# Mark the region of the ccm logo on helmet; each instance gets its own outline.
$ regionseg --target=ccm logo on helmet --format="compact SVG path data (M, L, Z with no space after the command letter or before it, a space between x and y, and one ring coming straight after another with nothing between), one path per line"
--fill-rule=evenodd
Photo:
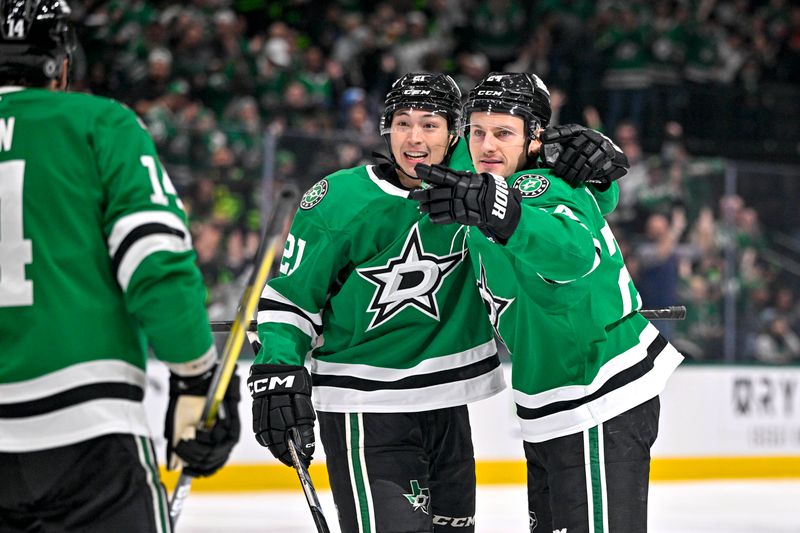
M404 96L405 95L428 95L432 92L430 90L412 89L407 89L403 91Z
M251 394L262 392L266 390L273 390L280 386L287 389L292 389L295 376L291 375L286 377L274 376L257 380L256 380L248 384Z
M501 91L483 90L479 90L477 94L480 96L502 96L503 92Z

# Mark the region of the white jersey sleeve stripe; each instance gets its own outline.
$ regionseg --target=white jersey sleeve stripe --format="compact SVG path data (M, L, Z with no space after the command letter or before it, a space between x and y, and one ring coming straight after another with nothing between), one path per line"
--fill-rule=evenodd
M191 239L190 234L183 221L176 214L166 211L143 211L124 216L117 220L114 225L110 235L107 240L110 256L115 256L120 245L133 230L146 224L161 224L169 227L184 233L190 245Z
M318 327L322 326L322 313L314 313L302 308L290 300L268 285L267 284L262 292L261 298L274 301L282 304L296 308L309 319L308 320ZM258 323L262 322L259 318Z
M185 252L192 249L191 241L188 235L188 230L184 230L186 236L182 238L176 235L164 234L151 234L136 241L126 250L117 270L117 280L123 291L127 291L130 280L138 267L146 258L156 252L164 251L176 253Z
M315 346L318 336L313 326L310 321L304 319L298 314L286 311L280 311L268 310L257 312L257 324L267 323L282 324L292 325L311 338L311 346Z

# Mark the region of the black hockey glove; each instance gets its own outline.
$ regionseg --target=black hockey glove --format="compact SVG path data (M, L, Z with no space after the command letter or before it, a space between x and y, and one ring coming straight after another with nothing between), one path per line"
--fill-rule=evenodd
M169 402L166 415L164 435L167 441L167 465L169 469L176 469L182 461L184 472L195 477L203 477L212 475L226 463L234 446L238 442L241 428L238 410L240 399L240 382L235 370L219 409L215 425L209 430L196 430L216 366L199 376L191 377L183 377L172 373L169 382Z
M311 378L305 367L297 365L256 364L251 367L248 387L253 398L253 430L259 444L268 448L275 457L288 466L293 466L288 446L288 433L292 428L296 429L299 440L300 458L307 466L311 461L315 449L314 422L316 418L311 401Z
M511 236L518 225L521 214L521 194L517 189L509 188L504 179L489 173L473 173L466 171L456 171L441 165L416 164L415 169L417 177L432 185L432 188L415 190L410 193L410 198L420 202L420 211L429 213L432 223L447 224L455 222L476 227L492 241L505 244Z
M575 124L571 124L547 128L539 135L543 144L542 157L545 166L552 167L554 174L574 187L581 187L585 183L594 185L600 190L606 190L612 182L624 176L630 167L627 157L609 138L597 131Z

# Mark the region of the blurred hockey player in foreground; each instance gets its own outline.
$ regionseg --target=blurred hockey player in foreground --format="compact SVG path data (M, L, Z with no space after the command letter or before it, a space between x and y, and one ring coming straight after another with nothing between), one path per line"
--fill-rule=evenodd
M133 112L113 100L65 92L75 40L69 21L70 9L64 0L0 0L0 473L0 531L54 531L158 533L171 531L166 499L142 403L147 383L147 347L171 368L169 399L165 428L170 466L181 463L193 475L210 475L224 464L239 436L238 381L234 378L213 430L194 432L217 359L204 306L205 294L180 199L160 163L152 141Z

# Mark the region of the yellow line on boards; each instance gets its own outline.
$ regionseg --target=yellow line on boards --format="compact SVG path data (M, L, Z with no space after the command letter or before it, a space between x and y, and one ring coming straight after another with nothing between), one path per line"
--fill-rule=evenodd
M680 458L655 458L651 464L651 481L673 481L723 479L759 479L800 478L800 456L775 456L773 457L702 457Z
M773 457L702 457L680 458L654 458L651 465L651 482L692 480L800 478L800 456L777 456ZM237 464L229 464L211 478L195 478L192 484L192 491L219 492L238 492L300 489L300 484L294 469L280 464ZM493 461L478 461L475 466L478 485L525 484L527 479L524 461ZM313 463L309 469L316 489L328 489L330 485L324 464ZM177 472L168 472L161 468L162 479L171 493L178 477Z

